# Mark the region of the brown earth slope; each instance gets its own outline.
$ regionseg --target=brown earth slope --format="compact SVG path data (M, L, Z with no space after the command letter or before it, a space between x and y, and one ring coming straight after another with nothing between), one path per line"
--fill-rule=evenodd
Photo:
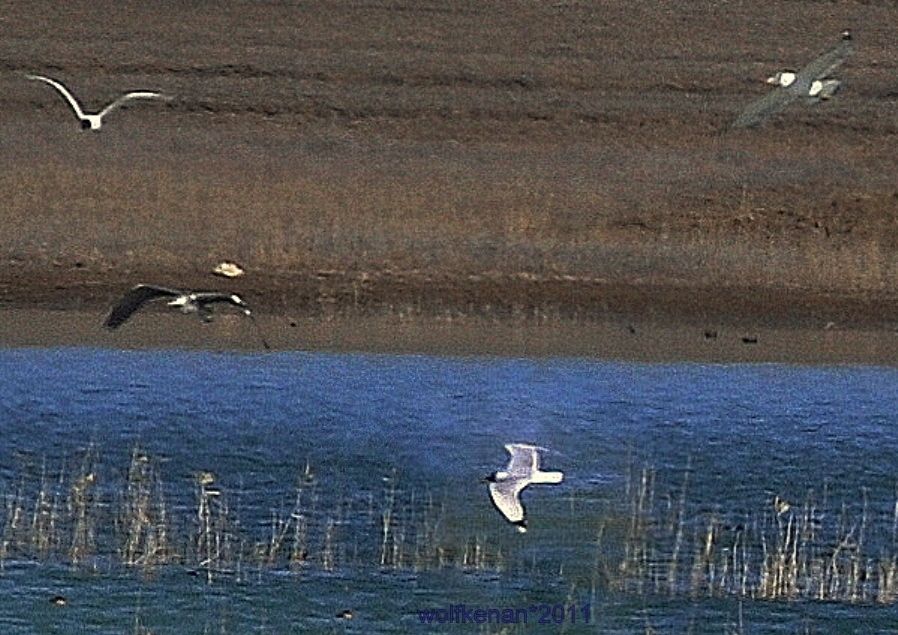
M829 320L876 328L892 325L898 312L898 54L893 43L898 6L850 2L453 2L410 0L355 2L6 2L0 15L0 304L100 310L134 281L216 286L206 271L221 258L240 260L252 275L233 284L271 314L300 316L384 310L441 315L565 316L589 319L610 316L821 324ZM799 67L836 42L842 28L853 28L857 52L838 73L846 85L835 100L816 106L795 104L758 130L726 131L740 108L769 89L762 80L781 68ZM100 133L81 132L61 98L45 85L22 78L24 71L57 76L95 109L125 89L153 88L175 95L171 103L139 103L112 114Z

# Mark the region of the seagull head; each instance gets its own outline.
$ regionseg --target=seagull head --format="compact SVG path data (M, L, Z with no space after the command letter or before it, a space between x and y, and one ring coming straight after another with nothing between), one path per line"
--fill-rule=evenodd
M790 86L796 80L796 73L788 70L776 73L775 75L767 78L765 83L786 87Z
M518 532L521 533L526 533L527 529L526 523L526 519L523 519L519 521L514 523Z
M510 476L508 472L503 470L499 470L490 474L484 478L484 482L491 482L489 483L501 482L507 480Z
M236 305L241 306L245 306L246 304L242 298L239 295L235 294L231 294L230 298L232 302Z

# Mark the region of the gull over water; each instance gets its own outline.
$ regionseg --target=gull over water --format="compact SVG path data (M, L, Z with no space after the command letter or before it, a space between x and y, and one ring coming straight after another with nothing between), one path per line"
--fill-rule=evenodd
M146 284L138 284L123 295L119 301L111 310L104 323L105 327L111 330L117 329L135 313L148 303L160 299L167 299L166 305L185 314L197 314L205 323L213 320L212 307L218 304L227 304L237 307L243 315L251 320L265 349L270 348L259 327L249 306L239 295L227 292L211 291L189 291Z
M528 444L512 443L504 446L510 455L510 461L504 470L499 470L486 477L491 501L501 514L522 533L527 531L526 511L520 499L521 492L532 484L560 484L565 476L559 471L546 472L539 469L539 451L546 449Z
M59 81L42 75L26 74L26 79L44 82L57 90L67 102L74 112L81 125L82 129L98 130L102 127L103 118L111 112L129 101L140 99L171 100L171 97L158 92L141 90L126 93L110 103L96 113L86 113L80 103L68 89Z
M799 71L783 70L765 80L776 87L773 91L752 103L742 112L732 124L732 128L749 128L759 126L768 119L788 106L795 101L803 98L810 103L814 103L831 98L839 88L842 82L831 77L831 73L843 63L853 52L852 35L849 30L842 31L840 43L816 58Z

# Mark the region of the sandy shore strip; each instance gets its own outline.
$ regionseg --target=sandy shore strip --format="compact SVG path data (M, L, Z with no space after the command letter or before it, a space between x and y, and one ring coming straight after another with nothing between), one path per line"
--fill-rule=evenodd
M848 364L898 365L898 333L882 329L761 327L757 328L720 324L704 325L680 323L554 320L543 322L476 318L444 319L394 316L291 318L280 316L262 316L259 321L275 352L290 350L444 355L449 356L580 357L649 362ZM189 317L172 314L143 315L113 334L102 329L102 315L92 311L32 309L4 309L0 311L0 345L11 347L83 346L122 349L177 349L252 352L264 353L249 324L236 315L223 315L207 326Z

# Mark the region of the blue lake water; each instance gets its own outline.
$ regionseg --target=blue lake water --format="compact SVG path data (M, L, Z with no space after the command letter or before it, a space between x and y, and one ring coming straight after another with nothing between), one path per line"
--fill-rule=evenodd
M0 579L0 632L182 633L311 632L503 632L501 625L421 624L419 610L460 605L481 607L590 606L590 623L536 625L516 626L511 632L693 632L846 632L864 623L864 632L889 632L898 621L898 609L872 586L877 569L894 550L895 493L898 470L898 370L885 368L628 364L581 359L497 359L314 353L242 354L169 351L120 352L88 349L24 349L0 351L0 525L8 544ZM645 509L659 535L670 518L684 518L682 559L697 558L708 521L723 538L741 531L774 531L812 500L823 559L827 544L850 544L869 573L853 577L870 588L849 601L766 599L710 590L726 571L686 564L673 589L657 581L674 551L674 524L643 559L655 574L655 586L614 583L618 565L598 567L599 558L620 559L642 473L651 480ZM504 442L529 442L548 448L543 464L567 475L559 487L533 487L525 493L531 531L518 535L491 507L481 478L505 463ZM147 491L164 498L172 557L159 567L124 565L121 549L130 467L138 454L153 468ZM87 555L72 565L73 488L79 470L94 479ZM217 571L197 553L213 549L201 540L198 473L214 474L211 517L231 543L217 546ZM284 549L265 567L257 553L272 540L272 527L284 527ZM288 558L300 517L308 534L300 566ZM36 543L40 512L57 523L43 529L48 545ZM774 496L791 502L792 512L776 514ZM54 595L66 596L65 607L49 602ZM9 530L17 504L23 517Z

